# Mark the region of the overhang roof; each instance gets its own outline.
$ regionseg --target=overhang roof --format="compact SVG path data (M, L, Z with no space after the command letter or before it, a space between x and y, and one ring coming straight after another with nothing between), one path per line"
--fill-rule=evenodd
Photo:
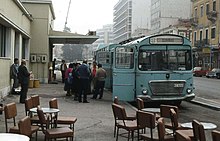
M91 44L97 40L98 38L97 36L85 35L78 34L66 32L58 31L51 30L49 34L49 40L51 44Z

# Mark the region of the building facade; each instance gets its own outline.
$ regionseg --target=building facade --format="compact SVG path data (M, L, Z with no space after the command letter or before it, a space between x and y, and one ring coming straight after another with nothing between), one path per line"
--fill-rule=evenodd
M195 50L195 51L197 55L196 59L195 66L200 66L206 69L219 68L220 66L219 44L219 10L220 12L219 0L193 0L192 11L192 16L191 21L193 32L193 38L192 43L196 49Z
M114 7L113 27L114 39L114 43L118 43L124 40L128 39L132 37L132 34L136 29L141 28L149 29L150 27L150 0L119 0L119 1Z
M181 19L189 19L191 16L191 0L151 0L151 34L157 34L161 31L159 30L166 28L170 26L178 24L178 20Z
M18 58L19 60L24 59L29 60L30 45L31 31L31 23L33 20L32 16L22 4L19 0L1 0L0 5L0 62L1 66L0 81L0 96L3 97L9 93L11 87L11 83L9 78L10 67L13 62L14 58Z

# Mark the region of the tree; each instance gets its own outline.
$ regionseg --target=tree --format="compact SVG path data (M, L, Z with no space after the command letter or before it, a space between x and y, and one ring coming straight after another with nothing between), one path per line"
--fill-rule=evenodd
M82 60L82 53L83 49L85 46L86 45L78 44L64 44L66 45L62 46L63 55L62 53L61 55L65 61L66 60L68 62L74 62L76 60Z

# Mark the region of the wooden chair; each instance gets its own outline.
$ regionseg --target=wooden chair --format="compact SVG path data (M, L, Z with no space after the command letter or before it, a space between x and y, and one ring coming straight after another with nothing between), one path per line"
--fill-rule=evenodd
M155 115L152 113L140 111L137 111L137 124L139 129L138 130L138 141L139 139L139 135L141 139L146 140L153 140L158 139L158 136L156 137L153 136L153 129L155 129L156 125ZM150 130L150 135L148 134L146 134L146 130L144 129L149 128ZM144 133L142 134L140 134L140 129L144 131Z
M25 112L26 116L29 116L32 124L39 124L39 122L40 124L39 119L37 115L33 115L30 111L31 108L34 108L33 103L33 99L31 98L27 98L25 101Z
M77 118L72 116L73 117L62 116L54 115L57 116L53 118L55 118L55 122L57 122L54 124L60 124L69 125L72 130L74 131L74 125L77 120ZM58 103L56 98L54 98L49 101L49 106L50 108L54 108L58 109Z
M176 141L192 141L190 137L186 134L185 134L180 131L176 131Z
M174 136L170 135L171 134L166 134L165 127L164 118L159 118L157 123L158 125L157 124L158 129L158 133L159 141L175 141L175 140Z
M137 106L138 110L140 110L144 109L144 102L141 98L137 98Z
M119 101L117 96L115 96L114 99L113 103L118 104L119 104Z
M115 118L116 126L117 130L116 135L116 141L118 141L119 131L120 128L124 129L128 131L128 141L130 138L130 132L131 134L132 141L133 141L134 137L134 131L137 130L138 130L137 121L135 120L128 120L126 112L123 106L113 103L112 106L113 111Z
M177 119L178 119L179 114L178 107L177 106L169 105L162 105L164 104L160 105L160 117L163 117L164 118L166 122L165 123L165 127L169 129L172 129L173 128L171 120L170 111L170 109L174 109L176 113Z
M17 127L16 124L16 119L15 119L17 115L17 110L16 105L13 101L13 103L6 104L4 108L5 120L6 134L7 132L14 133L19 133L18 125ZM9 127L9 132L8 129L8 119L13 119L13 124L14 126L10 128Z
M176 131L180 130L179 133L181 132L181 134L185 134L192 138L194 137L193 130L188 128L181 127L181 125L178 121L177 115L174 109L171 108L170 111L171 122L172 124L173 135L176 136Z
M39 126L32 126L31 124L31 120L29 116L27 116L23 118L19 121L18 125L20 134L26 135L26 136L30 137L31 140L31 138L33 133L36 133L36 135L35 140L37 141L37 135L38 129L39 131Z
M193 120L192 122L194 137L195 141L206 141L205 133L203 125L198 121L197 120Z
M31 96L33 107L38 107L40 104L40 99L39 95L34 95L32 96Z
M113 110L114 120L115 121L114 128L114 138L116 134L116 127L117 129L116 125L117 121L114 111ZM117 96L115 96L114 99L113 103L116 104L120 105L119 104L119 101ZM136 120L136 116L127 116L127 120Z
M69 137L71 140L72 141L73 141L74 134L72 130L70 128L66 127L61 128L57 128L47 129L49 128L49 124L50 122L49 117L45 118L43 111L38 106L37 112L40 120L42 131L45 135L45 141L48 139L50 140L53 139L62 138L66 138L66 141Z
M212 141L220 141L220 131L214 130L212 132Z

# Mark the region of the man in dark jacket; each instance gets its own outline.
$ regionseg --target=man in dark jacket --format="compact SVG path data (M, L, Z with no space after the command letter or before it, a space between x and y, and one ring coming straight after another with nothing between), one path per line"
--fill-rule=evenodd
M82 102L82 94L83 96L83 103L90 103L87 100L87 92L89 84L89 80L90 74L89 68L87 64L87 61L83 61L83 64L79 66L79 68L77 70L79 77L78 75L80 82L80 89L78 98L79 102Z
M25 103L25 99L27 98L28 87L29 83L29 78L30 74L27 69L26 66L26 61L24 60L22 60L21 64L18 69L18 75L19 81L21 85L20 98L20 103Z
M18 58L15 58L14 60L14 64L11 65L10 70L10 78L13 79L13 86L11 90L11 94L15 94L15 89L18 88L19 84L18 77L18 72L19 62Z

